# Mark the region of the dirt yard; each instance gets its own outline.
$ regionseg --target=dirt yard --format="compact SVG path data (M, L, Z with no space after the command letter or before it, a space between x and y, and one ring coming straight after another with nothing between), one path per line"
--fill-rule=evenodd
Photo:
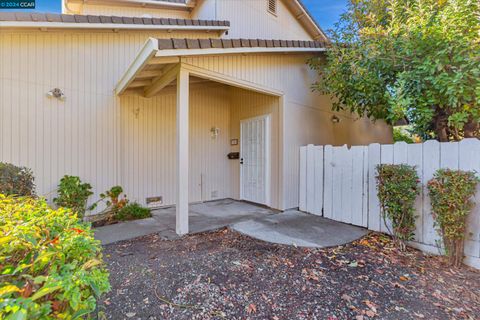
M401 254L392 247L390 239L382 235L372 234L350 245L322 250L297 248L270 244L249 238L232 231L225 229L220 231L190 236L177 241L165 241L154 235L105 246L105 257L111 272L112 291L102 300L99 310L109 319L330 319L480 319L480 273L466 267L460 270L453 270L445 266L441 258L425 256L414 249Z

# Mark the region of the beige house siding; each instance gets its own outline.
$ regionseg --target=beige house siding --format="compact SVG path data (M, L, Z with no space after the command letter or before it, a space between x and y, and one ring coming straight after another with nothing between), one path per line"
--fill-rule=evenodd
M176 96L173 90L169 90L165 94L149 99L138 96L125 96L121 98L121 139L120 143L121 155L121 183L133 198L142 203L146 197L157 196L162 196L165 205L175 204L176 166L176 139L175 134ZM204 86L191 89L190 117L190 202L197 202L232 197L230 190L230 170L227 155L229 148L230 103L227 88L223 86ZM212 139L210 132L212 126L220 128L220 134L216 139ZM216 196L211 195L216 192Z
M210 33L174 32L10 32L2 31L0 37L0 160L31 167L35 173L39 194L51 198L60 178L65 174L78 175L93 185L96 195L116 184L123 184L126 192L132 199L143 202L147 196L164 196L164 204L173 204L175 199L175 97L170 88L158 98L146 99L135 96L116 97L113 92L115 85L148 37L212 37ZM300 146L309 143L342 143L391 142L391 133L388 127L343 117L339 125L331 124L330 100L311 92L309 85L315 77L305 64L306 56L280 54L187 58L184 62L284 92L284 108L278 99L221 86L198 89L192 86L191 101L191 201L212 199L212 192L217 191L217 198L238 197L239 177L238 165L226 159L226 154L233 149L229 143L230 138L238 138L239 120L262 113L273 113L273 132L278 134L278 161L272 164L272 200L275 207L280 209L298 206L298 151ZM66 93L66 101L47 98L45 94L57 86ZM221 132L218 140L212 140L209 131L212 126L220 127ZM282 178L286 187L282 190L275 190L282 187Z
M226 38L250 38L296 40L314 40L311 36L296 19L285 5L282 0L278 0L277 5L277 15L273 15L267 11L267 0L205 0L200 2L196 9L193 11L192 18L199 19L230 20L231 24L230 30Z
M86 3L81 5L71 5L72 9L75 8L79 8L74 12L78 14L91 15L111 15L116 16L137 17L141 17L145 15L150 17L161 18L173 18L190 19L191 16L189 11L166 9L145 8L138 6L126 6L116 5L118 6L106 5L90 4Z

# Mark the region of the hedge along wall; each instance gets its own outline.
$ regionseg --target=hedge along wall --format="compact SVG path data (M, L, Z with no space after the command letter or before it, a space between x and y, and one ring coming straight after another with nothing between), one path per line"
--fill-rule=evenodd
M460 142L440 143L434 140L419 144L409 144L402 142L387 145L373 144L366 146L341 147L309 145L300 149L300 183L299 187L300 203L300 210L342 222L364 227L376 231L388 233L388 229L382 221L375 178L377 164L406 164L415 166L422 185L421 191L415 203L417 216L416 221L415 240L409 244L424 251L437 254L441 252L439 248L441 238L434 226L434 219L431 213L430 200L428 195L427 184L439 168L447 168L455 170L476 171L480 177L480 139L466 139ZM480 270L480 191L478 187L474 200L476 204L467 220L467 231L465 241L465 263Z

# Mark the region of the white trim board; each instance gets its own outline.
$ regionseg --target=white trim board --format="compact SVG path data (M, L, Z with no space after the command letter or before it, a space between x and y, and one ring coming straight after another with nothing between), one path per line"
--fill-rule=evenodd
M110 30L114 31L121 30L179 30L206 31L219 31L223 33L231 28L227 26L205 26L183 25L149 25L123 24L101 23L82 23L50 22L40 22L18 21L0 21L0 28L32 28L44 30L53 29L79 29L102 30Z

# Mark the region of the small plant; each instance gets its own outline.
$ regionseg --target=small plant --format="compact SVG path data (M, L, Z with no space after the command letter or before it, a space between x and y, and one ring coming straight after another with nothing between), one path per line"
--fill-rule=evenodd
M129 202L126 195L121 196L123 192L123 188L120 186L114 186L109 190L104 193L100 194L101 201L104 201L107 206L107 207L106 211L110 211L114 217L115 217L119 210L126 206Z
M432 213L439 231L442 236L449 262L454 266L460 266L463 261L464 251L464 241L466 225L466 219L474 205L471 199L475 194L477 185L479 181L474 172L458 171L447 169L439 169L428 183L429 194L431 199Z
M130 203L125 206L119 210L118 211L115 216L116 220L120 221L124 221L140 219L151 217L151 210L143 207L137 203Z
M18 196L35 196L35 190L34 177L32 172L29 168L23 167L19 167L12 164L0 162L0 194Z
M377 167L377 177L376 175L378 194L383 218L387 227L387 218L391 223L394 230L389 230L393 237L396 245L402 251L406 249L405 242L413 239L415 227L415 214L414 203L416 198L419 193L419 179L416 171L414 167L406 165L392 165L382 164Z
M53 211L43 199L25 198L16 198L0 195L0 319L85 319L96 309L96 300L110 289L108 273L102 260L100 241L95 240L89 226L79 221L76 215L68 209L62 208Z
M80 217L78 218L82 218L85 214L87 202L89 197L93 194L91 185L87 183L82 183L79 177L75 176L70 176L66 175L60 180L60 184L58 186L58 197L53 199L54 203L61 207L72 209Z

